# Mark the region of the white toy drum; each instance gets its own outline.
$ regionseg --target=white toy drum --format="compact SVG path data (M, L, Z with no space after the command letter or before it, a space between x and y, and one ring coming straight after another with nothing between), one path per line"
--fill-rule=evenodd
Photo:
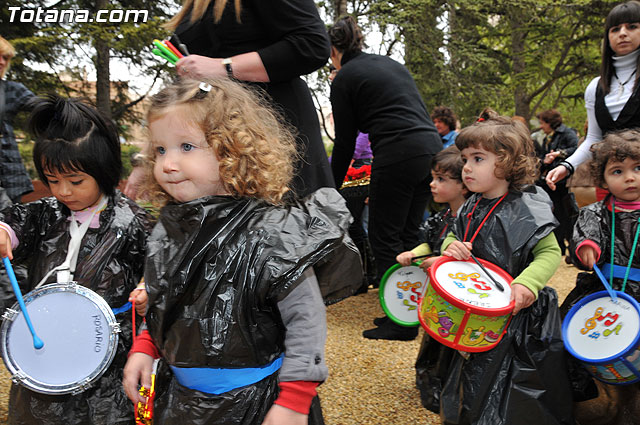
M607 291L602 291L587 296L573 306L563 321L563 338L566 350L584 364L594 377L608 384L631 384L640 380L640 306L637 301L626 293L616 291L617 300L613 300Z
M478 260L497 282L498 281L505 290L501 292L482 269L473 260L459 261L451 257L442 257L429 268L429 280L419 307L419 321L428 334L441 343L452 348L468 352L480 352L489 350L497 345L502 338L512 316L514 302L510 300L512 277L498 266L484 260Z
M120 328L110 307L104 299L88 288L70 282L45 285L26 294L24 299L27 310L37 334L44 341L44 348L34 349L32 336L17 303L5 312L1 330L1 354L6 366L11 373L13 381L39 393L55 395L71 393L76 394L88 389L107 369L115 356Z
M386 271L381 280L379 291L379 296L381 305L386 314L391 320L400 325L407 326L414 326L419 324L418 313L418 305L423 289L426 284L427 274L418 265L403 266L396 264Z

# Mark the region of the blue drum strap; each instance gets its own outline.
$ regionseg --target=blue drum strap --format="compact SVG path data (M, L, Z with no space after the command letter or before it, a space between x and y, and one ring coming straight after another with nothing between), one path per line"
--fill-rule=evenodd
M237 388L243 387L260 381L278 371L281 367L284 355L282 355L273 361L265 366L252 368L185 368L170 366L177 380L182 386L205 393L219 395Z
M116 315L120 313L125 312L131 309L132 305L132 303L131 302L127 302L127 303L120 307L116 308L112 308L114 315Z
M613 265L613 277L621 279L624 279L625 275L627 271L627 267L617 265ZM640 269L636 268L630 268L629 272L628 279L633 281L640 282ZM601 269L604 275L610 275L611 271L611 263L605 263Z

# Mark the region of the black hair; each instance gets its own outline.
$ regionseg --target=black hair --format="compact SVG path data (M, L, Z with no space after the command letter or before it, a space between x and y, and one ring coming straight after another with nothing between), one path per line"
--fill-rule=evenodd
M448 107L444 106L438 106L434 108L434 109L431 115L431 119L433 120L437 119L441 121L448 127L450 131L456 131L457 118L452 109Z
M66 99L54 94L35 99L29 122L29 129L35 140L33 159L40 179L49 187L45 171L71 172L76 171L84 172L94 178L103 194L113 195L122 175L122 164L119 139L114 125L96 109L78 99Z
M330 39L331 45L343 54L350 53L362 50L364 39L363 35L355 20L352 16L344 16L336 21L334 25L329 28L328 32Z
M615 54L610 46L608 34L611 28L623 24L640 22L640 2L633 0L615 6L609 13L606 19L605 23L602 54L601 71L601 76L599 84L605 95L609 93L612 77L614 74L614 67L612 57ZM636 87L640 78L640 73L637 73L634 82L634 88ZM636 68L640 68L640 55L636 63Z

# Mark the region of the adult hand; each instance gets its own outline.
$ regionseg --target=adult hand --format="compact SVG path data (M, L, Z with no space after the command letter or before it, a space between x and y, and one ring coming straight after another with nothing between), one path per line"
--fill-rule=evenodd
M448 256L453 257L458 260L465 260L469 259L471 254L472 246L471 242L453 241L442 254Z
M556 183L564 179L568 175L568 171L566 167L560 165L552 170L548 173L545 180L547 184L550 189L555 190L556 188Z
M528 307L535 301L535 295L530 289L523 285L516 283L511 286L511 301L515 301L515 307L514 305L513 315L517 314L521 309Z
M577 255L580 260L588 269L592 269L598 258L598 254L595 248L588 245L584 245L577 251Z
M226 69L222 62L222 58L213 58L197 55L189 55L180 59L176 64L176 68L178 75L185 78L198 79L227 77Z
M139 287L133 290L129 295L129 299L135 306L136 312L139 316L144 317L146 313L146 311L148 300L148 296L147 292L144 288L144 286L140 287L140 284Z
M397 255L396 258L397 263L398 263L403 266L408 266L412 264L412 259L415 255L410 251L406 251Z
M543 162L545 164L551 164L560 154L560 152L558 151L553 151L546 154L544 159Z
M144 171L142 167L138 166L139 167L134 167L127 180L127 183L123 192L129 199L136 200L139 194L139 190L144 176Z
M11 260L13 260L12 249L11 244L11 240L7 231L3 229L0 229L0 257L7 257Z
M308 425L308 415L303 414L282 406L273 403L261 425Z
M148 389L151 387L151 377L154 359L148 354L137 352L139 353L132 353L129 357L123 371L123 386L128 398L135 404L140 403L145 403L146 399L139 394L138 384Z

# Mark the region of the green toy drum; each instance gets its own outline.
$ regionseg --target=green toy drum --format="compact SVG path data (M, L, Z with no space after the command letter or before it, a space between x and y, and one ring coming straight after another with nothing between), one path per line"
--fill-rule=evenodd
M427 280L427 273L415 264L408 266L403 266L396 264L388 269L382 277L379 290L379 296L381 305L387 316L396 323L403 326L415 326L419 324L418 311L418 303Z
M508 273L491 263L484 260L478 259L495 280L502 284L504 291L499 291L483 270L473 260L460 261L450 257L442 257L429 268L429 279L419 306L419 321L428 334L446 346L466 352L477 352L488 351L499 343L505 332L512 315L514 302L510 300L511 294L510 284L513 279Z

